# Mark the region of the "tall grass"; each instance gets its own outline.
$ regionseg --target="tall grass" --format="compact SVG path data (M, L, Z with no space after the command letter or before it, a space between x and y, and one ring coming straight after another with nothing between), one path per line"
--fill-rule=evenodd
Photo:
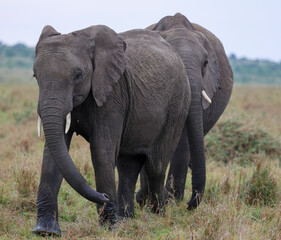
M206 138L207 170L207 184L202 204L196 210L189 212L186 209L191 190L191 180L190 171L188 175L184 201L178 204L172 200L167 206L165 216L160 216L150 213L148 209L136 207L136 218L119 222L117 228L108 231L100 227L95 205L82 198L64 181L58 197L59 207L59 220L63 235L63 239L277 239L281 239L281 183L280 152L281 130L280 125L281 87L256 87L236 86L228 107L216 126ZM0 84L0 221L0 239L39 239L39 237L32 235L31 231L35 224L36 216L36 208L35 203L41 168L44 138L38 138L36 124L36 105L38 94L37 84L33 83L25 85L7 84ZM91 162L88 144L80 137L75 136L71 145L70 153L80 171L95 189L94 173Z

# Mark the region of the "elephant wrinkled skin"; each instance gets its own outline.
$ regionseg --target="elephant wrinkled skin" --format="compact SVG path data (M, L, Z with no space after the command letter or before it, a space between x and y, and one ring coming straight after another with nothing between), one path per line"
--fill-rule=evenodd
M185 124L190 103L190 86L182 60L167 42L156 33L146 30L134 30L118 34L106 26L94 26L68 34L60 34L50 26L46 26L43 30L36 48L36 58L34 64L34 73L39 86L38 114L42 120L43 127L46 141L44 151L40 183L37 200L37 222L33 232L38 234L49 235L60 235L61 231L58 222L58 208L57 197L63 177L81 195L91 201L97 203L101 224L109 223L114 224L118 215L123 217L134 216L134 191L139 172L143 166L151 189L149 197L152 211L158 212L164 203L164 186L165 172L168 164L173 155ZM74 132L81 135L89 142L95 174L97 192L90 187L75 166L68 152L72 136ZM114 169L117 164L119 175L119 186L116 194ZM69 130L65 135L66 117L71 111L71 122Z

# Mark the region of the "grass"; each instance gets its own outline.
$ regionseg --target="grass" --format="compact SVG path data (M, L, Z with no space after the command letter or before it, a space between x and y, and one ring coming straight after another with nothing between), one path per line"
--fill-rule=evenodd
M59 205L59 220L63 235L62 239L281 239L281 188L280 147L281 137L280 110L281 100L280 95L281 87L235 86L231 100L225 112L217 124L205 139L207 159L207 183L203 201L199 208L191 212L186 211L188 197L191 192L191 177L189 171L187 180L185 197L184 201L178 204L172 201L167 205L165 217L152 214L146 208L140 209L137 205L135 219L120 222L115 230L108 231L100 227L95 205L82 198L64 181L58 197ZM0 84L0 239L41 239L31 234L36 218L36 209L35 202L40 175L44 138L37 138L37 118L36 109L38 91L36 83L28 84ZM75 136L71 145L71 154L79 170L91 185L95 188L94 173L91 163L88 145L81 137Z

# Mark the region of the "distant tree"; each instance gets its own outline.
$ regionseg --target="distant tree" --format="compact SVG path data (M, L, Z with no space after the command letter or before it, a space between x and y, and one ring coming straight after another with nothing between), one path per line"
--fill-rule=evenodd
M34 59L34 48L32 48L28 47L23 44L20 44L20 43L13 46L9 46L2 43L0 43L0 56L3 57L9 57L7 58L14 57L24 57Z
M229 60L233 70L234 74L234 81L237 83L248 83L271 84L276 84L281 85L281 63L278 63L266 60L251 60L244 57L242 58L238 58L233 54L229 55Z
M229 59L234 60L236 60L237 59L235 54L233 52L229 57Z

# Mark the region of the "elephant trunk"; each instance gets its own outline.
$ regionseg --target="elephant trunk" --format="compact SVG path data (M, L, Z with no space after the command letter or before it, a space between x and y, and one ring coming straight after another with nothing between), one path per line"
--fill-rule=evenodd
M206 180L206 168L205 157L204 144L203 121L203 111L201 103L202 93L199 87L195 85L193 80L193 84L191 84L192 99L187 120L187 126L188 136L190 151L191 164L192 174L192 196L188 204L188 210L195 209L199 205L202 199L204 192Z
M58 102L54 102L54 100L48 99L44 101L49 103L40 109L41 117L45 136L46 142L50 151L51 155L54 160L57 167L65 179L70 185L74 189L81 195L87 199L98 204L102 204L109 201L107 195L102 193L98 193L89 186L74 164L68 152L67 147L65 143L64 136L64 131L65 119L66 115L62 110L60 114L56 112L60 112L58 109Z

